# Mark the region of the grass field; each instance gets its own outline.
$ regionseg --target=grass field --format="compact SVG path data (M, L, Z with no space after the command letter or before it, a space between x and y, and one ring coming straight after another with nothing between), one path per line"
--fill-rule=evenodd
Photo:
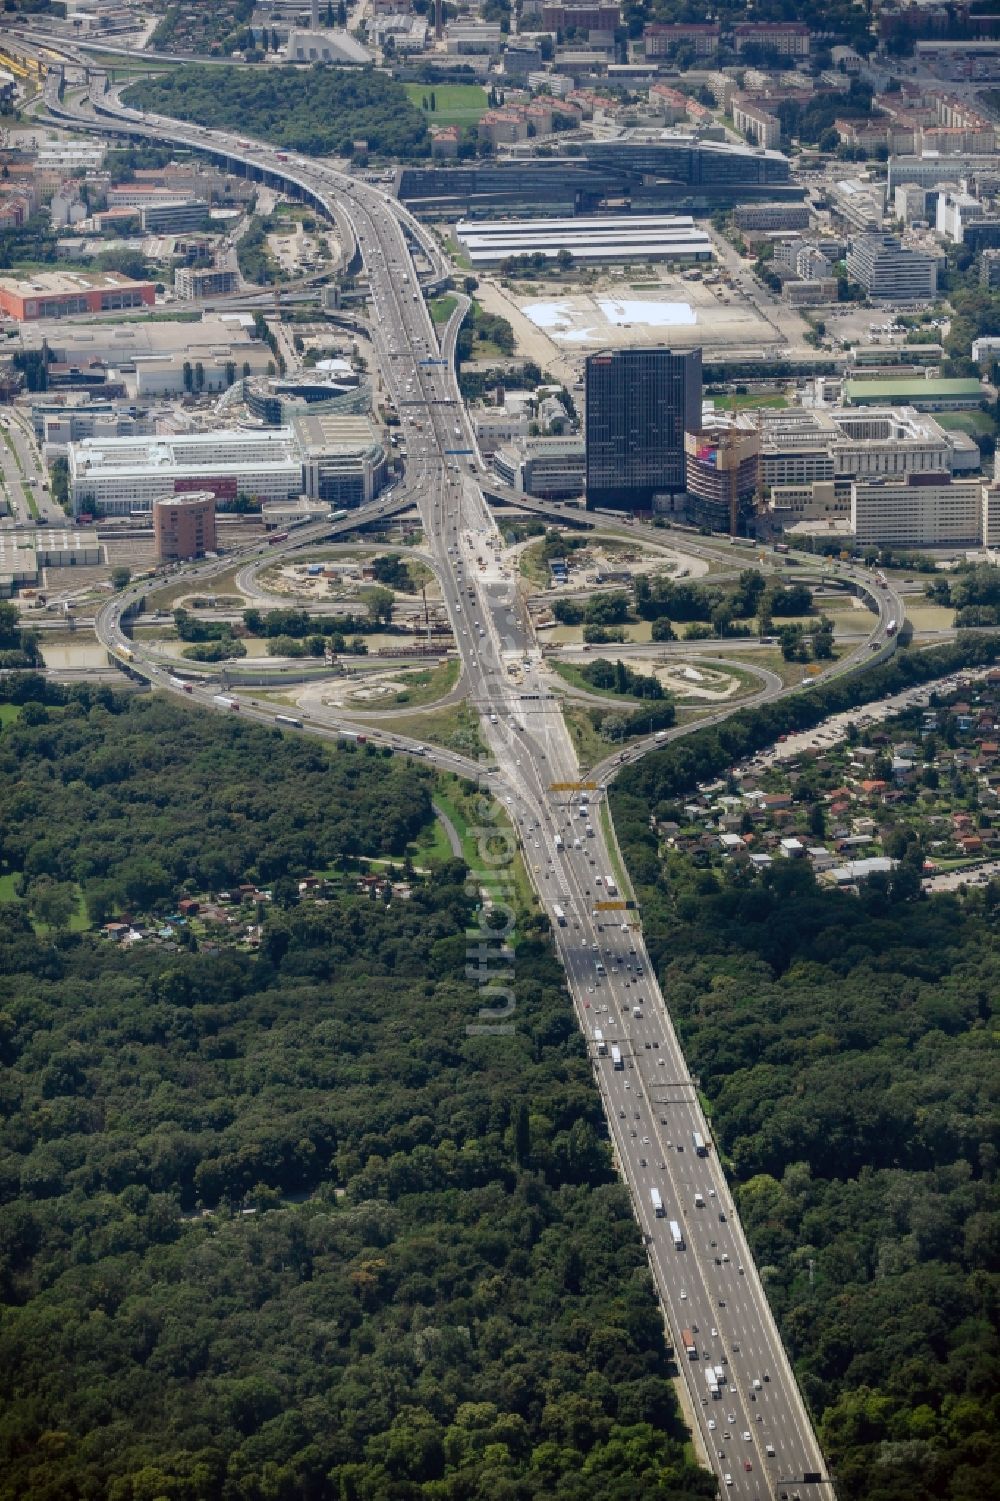
M399 674L400 689L391 700L379 700L378 708L386 708L392 704L414 708L432 704L447 694L455 685L458 678L459 664L457 660L449 660L438 665ZM370 701L351 695L347 703L356 712L364 712L365 707L371 707Z
M16 721L21 712L21 706L9 703L0 703L0 728Z
M69 920L68 931L74 933L88 931L90 924L85 901L81 890L77 886L77 902L76 909ZM18 877L15 873L8 873L0 877L0 902L20 902L21 898L17 895L16 884ZM37 934L47 931L44 924L33 923Z
M752 408L767 408L780 409L788 406L788 400L784 395L777 393L765 394L753 393L730 395L710 395L716 409L728 411Z
M429 123L437 125L475 125L488 107L486 91L477 84L446 84L426 85L417 83L403 85L412 103L424 113ZM433 95L434 109L429 107Z
M458 299L453 295L445 295L432 300L429 305L432 320L436 326L443 326L447 323L458 304Z
M478 714L465 701L439 710L430 709L424 714L408 715L399 719L379 718L379 728L476 758L485 753L486 748L480 738Z
M972 409L967 411L939 412L934 414L935 420L947 430L961 430L974 438L996 435L996 425L988 413L979 409Z

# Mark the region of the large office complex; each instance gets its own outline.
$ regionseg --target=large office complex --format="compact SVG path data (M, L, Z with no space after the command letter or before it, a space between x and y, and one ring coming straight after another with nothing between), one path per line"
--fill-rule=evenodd
M344 506L353 506L375 498L386 479L386 455L375 428L368 417L325 413L300 417L290 426L265 430L235 430L146 438L90 439L68 446L70 499L75 513L94 511L107 515L128 515L134 511L150 511L156 500L203 491L220 500L235 500L240 494L264 501L286 501L304 495Z
M694 204L727 203L756 199L803 199L803 187L790 181L789 160L779 152L722 142L700 140L668 130L626 130L608 138L579 141L579 155L546 158L534 156L470 164L401 167L397 174L397 196L419 215L486 215L540 207L545 213L591 213L607 203L627 198L635 211L678 212Z
M682 495L685 487L685 433L700 427L702 398L702 349L679 352L661 348L638 348L599 352L586 358L586 483L588 507L647 510Z
M235 500L239 494L265 499L288 499L302 492L302 462L294 432L288 428L265 432L221 431L199 434L85 440L68 446L70 498L74 514L93 510L105 515L128 515L133 511L150 511L155 500L194 491L209 492L217 498Z
M312 411L293 419L293 426L301 456L303 490L310 498L329 502L336 507L353 507L375 499L385 482L387 471L386 453L371 420L365 415Z
M815 481L886 478L903 480L908 474L951 474L979 467L979 449L965 434L946 431L930 416L911 407L896 408L883 405L873 409L838 408L766 410L761 413L761 479L767 487L808 484ZM753 414L740 413L736 424L748 430L756 425Z
M851 489L851 524L857 546L997 546L995 503L991 503L991 487L978 478L954 479L949 476L911 475L901 481L853 482Z
M873 233L861 235L851 241L847 256L846 266L849 279L862 285L869 297L875 300L898 302L915 302L932 300L936 292L937 276L937 262L935 256L902 246L898 237L890 234Z

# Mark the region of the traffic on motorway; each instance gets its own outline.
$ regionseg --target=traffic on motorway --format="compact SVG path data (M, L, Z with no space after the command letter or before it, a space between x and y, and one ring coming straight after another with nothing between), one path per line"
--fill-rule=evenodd
M478 706L492 760L485 771L463 757L374 731L368 737L478 779L506 805L528 870L548 911L605 1108L617 1159L630 1191L682 1374L699 1443L725 1494L748 1498L829 1495L829 1477L752 1259L692 1080L642 941L641 929L614 875L613 837L600 812L601 786L613 772L609 765L585 789L558 701L547 687L540 653L503 563L499 535L469 459L476 452L452 364L453 336L442 351L427 309L413 245L435 278L448 271L429 235L390 196L331 167L295 157L282 161L266 146L147 115L131 119L110 99L102 107L138 134L165 135L298 183L339 220L347 219L368 273L373 313L372 335L383 379L397 407L408 456L405 478L391 497L342 522L299 528L279 545L286 552L377 515L416 504L423 520L460 652L467 697ZM131 591L105 605L96 622L100 637L128 668L205 705L332 737L358 731L331 718L282 713L245 695L220 694L209 679L180 681L148 656L122 629L123 614L139 591ZM901 621L902 605L876 601L882 637L892 609Z

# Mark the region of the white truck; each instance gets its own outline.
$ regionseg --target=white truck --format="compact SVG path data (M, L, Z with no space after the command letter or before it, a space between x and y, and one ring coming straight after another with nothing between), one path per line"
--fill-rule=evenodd
M664 1217L664 1208L659 1188L653 1187L650 1190L650 1200L656 1217L660 1218Z
M669 1226L674 1245L676 1250L680 1250L684 1249L684 1237L678 1222L672 1219Z
M599 1056L607 1056L607 1045L601 1029L595 1029L593 1035L596 1051Z
M607 876L605 881L607 893L612 896L617 896L618 892L617 886L614 880L611 876Z
M617 1071L624 1071L624 1061L620 1049L617 1045L612 1045L611 1054L613 1069Z
M692 1144L697 1155L703 1157L707 1155L707 1149L705 1141L701 1133L697 1131L692 1131Z
M563 908L558 904L554 904L553 911L556 921L559 926L566 926L566 917Z
M704 1374L707 1387L713 1399L719 1398L720 1391L714 1368L711 1366L704 1367Z
M561 835L557 834L556 833L554 842L556 851L562 851L564 847L564 843Z

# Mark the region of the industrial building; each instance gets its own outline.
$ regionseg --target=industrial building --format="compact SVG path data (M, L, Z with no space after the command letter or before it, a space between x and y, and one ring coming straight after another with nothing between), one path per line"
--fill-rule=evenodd
M287 429L266 432L224 431L196 434L110 439L86 439L68 446L69 492L73 513L93 512L105 515L128 516L132 511L149 512L155 500L179 494L208 490L218 499L235 500L239 494L263 499L288 499L302 492L302 461L294 431Z
M368 66L374 61L372 54L345 30L292 29L289 33L286 51L288 61L298 63L323 63L339 65Z
M9 597L18 587L34 587L39 583L42 569L69 567L90 567L99 565L103 560L103 548L94 529L68 528L41 528L30 530L0 531L0 597Z
M0 312L20 322L150 306L156 301L153 283L137 281L115 272L54 272L37 272L26 278L0 277Z
M600 352L587 357L585 369L586 443L587 506L637 510L671 506L682 497L685 486L685 433L699 428L702 408L702 350L698 347L685 352L661 348L639 348Z
M154 501L152 508L155 545L157 561L161 563L200 558L208 552L214 552L217 546L215 500L214 493L198 491Z
M587 264L661 260L693 262L710 261L715 253L709 235L696 227L691 216L629 215L526 220L462 221L456 226L456 237L463 246L473 269L499 265L510 257L539 254L550 260L565 252L576 262Z
M867 405L890 406L897 404L906 404L923 411L967 409L977 407L986 393L976 378L915 378L872 380L846 380L843 387L843 398L846 405Z

